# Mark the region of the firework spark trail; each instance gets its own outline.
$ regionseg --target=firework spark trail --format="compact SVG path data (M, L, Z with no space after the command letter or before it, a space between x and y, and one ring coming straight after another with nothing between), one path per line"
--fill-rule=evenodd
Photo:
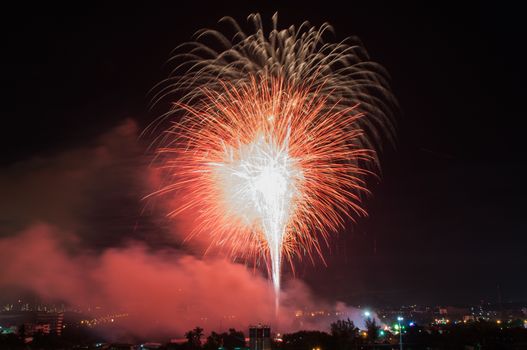
M277 17L273 17L273 30L265 38L259 15L251 15L256 28L256 34L246 35L234 20L227 18L237 32L232 42L219 32L210 30L199 32L197 41L189 44L184 54L177 54L175 58L183 61L174 71L184 71L162 83L154 102L179 94L173 109L159 120L172 119L172 123L155 143L162 167L167 170L167 183L153 195L177 192L184 204L174 209L170 216L192 208L197 214L197 226L189 236L206 232L211 238L211 246L225 246L233 257L264 259L278 298L282 260L292 261L294 256L321 254L320 242L343 226L346 217L353 219L367 214L361 203L362 193L368 193L364 178L377 167L376 147L380 133L392 134L390 106L395 105L382 67L368 60L364 49L359 45L324 43L322 38L330 26L324 25L318 30L305 23L298 28L277 29ZM226 48L218 51L198 41L211 36ZM155 122L149 130L158 127Z
M297 195L297 183L301 175L301 171L295 168L294 160L289 157L288 143L286 139L283 145L278 145L273 138L266 140L266 136L259 134L251 145L241 145L238 149L239 160L234 158L232 149L225 153L229 155L222 163L211 164L218 168L213 170L219 173L219 182L226 185L224 190L227 194L229 203L234 203L238 212L243 207L252 206L257 216L268 247L271 264L271 274L274 286L277 306L280 284L281 252L292 202ZM268 117L270 122L275 117Z

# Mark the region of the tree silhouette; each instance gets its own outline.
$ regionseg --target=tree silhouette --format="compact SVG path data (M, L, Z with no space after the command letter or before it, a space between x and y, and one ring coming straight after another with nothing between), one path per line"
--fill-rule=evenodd
M203 337L203 328L197 327L192 330L187 332L185 336L187 340L188 349L193 350L201 349L201 344L202 346L201 339L202 335Z
M207 338L207 339L203 347L206 350L216 350L223 345L222 335L213 331Z
M354 347L359 344L360 340L359 333L359 329L355 326L353 321L348 318L345 320L339 320L331 324L331 333L335 340L337 350L348 350Z
M283 340L280 345L280 349L285 350L310 350L314 349L327 350L332 350L335 348L334 345L333 337L328 334L324 332L316 331L299 331L299 332L288 334L284 334L282 338Z
M211 334L207 339L203 347L206 350L218 350L221 346L227 350L233 350L236 348L240 348L245 347L245 338L244 333L233 328L230 328L228 332L219 333L213 332Z
M374 344L377 340L379 337L380 326L377 322L375 318L372 318L368 317L365 322L365 325L367 329L367 337L370 344Z
M230 328L228 333L223 333L222 335L223 343L223 347L229 350L233 350L237 348L245 347L245 338L244 333L233 328Z

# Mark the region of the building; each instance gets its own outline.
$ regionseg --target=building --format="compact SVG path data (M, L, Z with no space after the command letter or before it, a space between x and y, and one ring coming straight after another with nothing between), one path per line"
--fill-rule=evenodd
M37 312L36 317L34 331L39 332L46 334L54 333L60 336L62 332L63 327L64 313L60 312L61 313L49 312Z
M249 342L250 350L271 350L271 334L269 326L258 324L260 325L254 326L249 326Z

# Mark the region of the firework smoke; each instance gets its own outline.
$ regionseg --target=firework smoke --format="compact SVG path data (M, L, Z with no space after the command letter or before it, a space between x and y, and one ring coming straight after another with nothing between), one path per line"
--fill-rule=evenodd
M326 241L330 233L342 228L346 217L353 218L366 215L361 198L367 192L365 177L376 170L378 161L375 151L381 134L392 135L390 107L396 104L389 90L385 71L377 64L370 61L363 47L350 39L337 43L325 43L324 38L331 27L326 24L317 29L306 22L297 28L277 29L277 15L273 16L273 29L265 37L260 16L256 14L248 17L255 28L254 34L245 34L234 19L224 18L221 22L229 23L236 33L231 41L219 31L205 30L198 32L196 41L182 45L173 60L179 62L172 77L161 84L153 103L168 98L176 100L172 109L151 126L152 131L168 118L172 123L156 140L158 159L166 171L166 184L152 195L165 194L178 195L184 202L169 213L174 216L191 209L198 213L196 227L188 236L205 233L211 236L211 246L224 246L233 257L265 261L278 298L282 260L292 261L293 256L320 254L320 241ZM211 39L215 42L211 46L204 43Z

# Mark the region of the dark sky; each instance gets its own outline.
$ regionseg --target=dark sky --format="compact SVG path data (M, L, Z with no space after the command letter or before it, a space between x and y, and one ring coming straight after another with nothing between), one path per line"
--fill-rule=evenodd
M381 156L383 170L381 182L373 186L374 195L367 204L371 216L332 242L327 267L304 265L298 267L297 276L307 281L317 293L325 297L355 303L385 304L410 303L461 303L485 300L495 301L499 283L505 301L527 301L527 222L524 216L526 188L524 129L526 86L525 61L525 31L521 9L501 1L497 4L442 2L319 1L315 3L283 1L205 2L173 1L167 4L134 5L86 7L76 4L66 7L50 5L43 7L23 6L3 13L3 80L8 92L3 104L1 172L8 172L19 164L35 158L53 157L68 150L90 145L104 133L131 117L142 128L157 115L148 111L148 90L169 73L164 64L175 46L190 39L197 29L214 26L219 17L230 15L242 22L249 13L259 11L267 24L273 12L278 11L281 25L298 24L305 20L317 25L327 21L335 27L337 40L355 34L363 41L372 59L384 65L391 74L393 91L402 106L397 115L398 133L395 148L387 147ZM116 195L112 202L101 197L105 210L114 213L98 230L117 230L110 225L130 226L136 223L140 205L129 203L137 197ZM95 235L98 246L117 244L116 240ZM112 205L130 210L112 210ZM5 222L17 220L6 216Z

